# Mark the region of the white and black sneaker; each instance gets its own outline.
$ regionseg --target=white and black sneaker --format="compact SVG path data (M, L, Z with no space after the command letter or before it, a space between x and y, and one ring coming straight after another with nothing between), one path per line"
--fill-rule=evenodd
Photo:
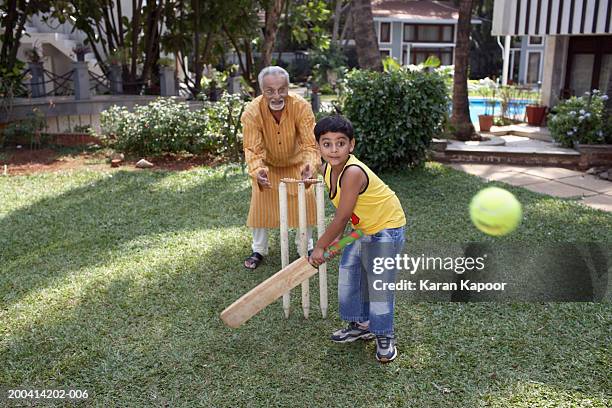
M397 349L395 345L395 339L393 336L377 335L376 338L376 347L377 345L376 356L377 360L382 363L387 363L393 361L397 356Z
M331 340L337 343L346 343L353 342L357 340L371 340L375 338L374 334L370 332L368 328L364 328L360 326L357 322L350 322L347 328L340 329L334 332L331 336Z

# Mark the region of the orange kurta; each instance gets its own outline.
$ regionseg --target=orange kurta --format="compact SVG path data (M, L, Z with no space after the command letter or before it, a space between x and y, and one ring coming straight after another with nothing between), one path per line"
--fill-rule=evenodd
M276 122L263 96L259 96L247 105L241 119L243 129L245 158L252 181L252 193L247 225L251 227L275 228L279 227L279 201L278 186L281 178L301 178L301 171L308 162L315 173L321 162L313 132L315 120L310 104L298 95L290 95L285 98L285 104L280 122ZM297 184L288 184L288 209L289 227L298 227ZM313 187L306 190L308 225L316 225L316 211ZM261 189L256 180L256 173L263 168L267 169L272 189Z

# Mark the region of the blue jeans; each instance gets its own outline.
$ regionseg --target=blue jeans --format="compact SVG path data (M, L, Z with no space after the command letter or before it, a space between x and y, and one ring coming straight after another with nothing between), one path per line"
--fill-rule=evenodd
M369 320L369 327L371 332L378 335L394 335L393 321L394 317L394 290L378 291L373 290L375 281L390 282L395 282L396 268L384 268L384 272L374 273L373 267L375 258L394 258L401 253L405 242L404 233L404 227L385 229L373 235L365 235L360 239L344 248L339 268L338 292L340 317L345 321L354 322L364 322ZM380 282L376 284L380 288Z

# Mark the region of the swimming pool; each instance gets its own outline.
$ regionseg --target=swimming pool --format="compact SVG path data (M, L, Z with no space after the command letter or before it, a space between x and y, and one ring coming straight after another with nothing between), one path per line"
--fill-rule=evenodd
M472 122L478 124L478 116L485 114L485 98L469 98L470 117ZM508 114L518 120L525 120L525 106L533 101L527 100L515 100L508 109L509 110ZM501 102L498 100L495 105L494 115L499 116L501 112Z

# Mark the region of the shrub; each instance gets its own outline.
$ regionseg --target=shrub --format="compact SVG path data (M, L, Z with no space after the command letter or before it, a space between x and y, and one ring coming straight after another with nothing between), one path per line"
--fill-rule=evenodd
M135 106L133 113L124 108L113 107L101 114L100 120L103 136L111 140L114 148L122 152L144 155L158 155L171 152L193 151L195 145L201 144L197 137L202 133L203 127L207 125L207 121L198 122L194 120L187 104L173 99L164 99L160 98L144 106Z
M325 49L313 51L310 60L311 67L314 81L321 87L329 83L329 73L334 72L338 80L342 79L345 72L346 61L346 57L342 52L340 48L332 45Z
M383 73L363 70L354 70L348 75L342 112L352 121L355 129L356 145L356 155L374 169L380 169L418 166L425 160L427 151L433 137L443 132L443 123L449 104L444 78L435 72L398 69Z
M46 120L44 115L35 108L29 113L25 119L9 123L3 130L0 135L0 147L4 147L6 145L29 145L30 148L39 147L49 141L47 137L44 133L40 133L46 128Z
M208 140L211 140L211 145L218 154L222 155L233 162L241 162L243 158L243 143L241 117L246 105L245 101L238 95L234 94L225 93L219 102L215 103L209 103L207 108L209 121Z
M605 127L605 121L604 102L609 97L596 90L591 93L587 92L582 97L572 97L568 100L562 101L554 107L548 117L548 126L553 139L565 147L574 147L575 143L588 144L597 144L612 143L612 133L609 127Z
M224 94L219 102L204 101L201 108L192 111L186 103L172 98L160 98L144 106L136 106L132 113L123 107L114 106L101 113L100 118L102 140L115 149L130 154L155 156L170 153L186 153L198 154L208 152L222 155L229 159L239 161L242 148L242 138L240 118L245 102L237 95Z

